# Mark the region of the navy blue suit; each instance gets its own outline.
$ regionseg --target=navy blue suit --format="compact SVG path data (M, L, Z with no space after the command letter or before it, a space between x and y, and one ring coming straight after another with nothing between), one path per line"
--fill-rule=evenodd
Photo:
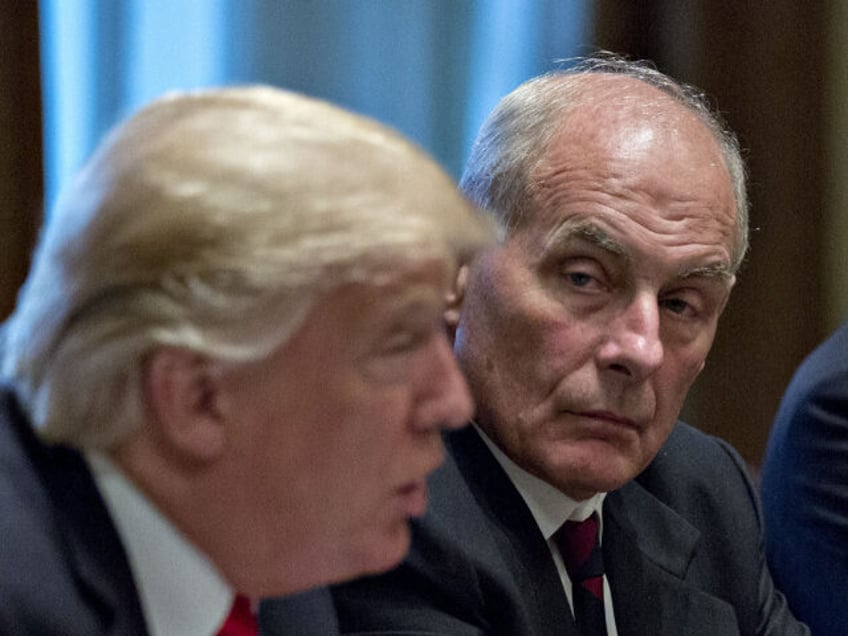
M784 597L776 591L764 562L761 519L756 494L739 456L728 445L679 422L654 461L639 478L608 494L604 502L603 539L605 566L613 597L619 636L675 636L792 635L809 633L788 611ZM427 634L529 636L578 636L548 545L520 495L474 429L470 427L445 436L450 458L430 479L431 506L424 518L414 524L411 556L395 571L334 588L342 633Z
M120 539L86 463L79 452L63 446L47 446L36 437L10 391L0 388L0 634L14 636L143 636L148 633L129 563ZM281 629L295 636L326 636L337 632L335 617L326 589L274 601L267 633L272 635ZM264 606L260 621L265 618Z
M784 591L795 614L808 623L815 636L845 636L848 632L848 323L846 323L803 362L796 372L783 398L771 431L763 467L761 488L767 532L767 556L776 581Z

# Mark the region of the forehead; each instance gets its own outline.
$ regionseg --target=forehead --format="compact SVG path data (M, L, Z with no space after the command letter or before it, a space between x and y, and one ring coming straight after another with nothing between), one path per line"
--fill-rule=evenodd
M381 316L390 317L402 312L430 309L441 310L444 297L449 287L456 268L453 262L437 258L411 259L405 262L395 261L393 267L388 264L384 264L361 281L344 283L328 292L320 303L311 310L313 314L331 311L341 320L348 321L353 329L356 325L366 328L373 325Z
M542 158L530 174L531 209L525 220L537 230L553 231L573 218L594 219L614 233L625 235L635 232L648 242L678 246L684 243L711 245L731 257L737 233L734 195L730 176L717 141L698 116L657 89L633 78L612 76L597 79L597 85L586 89L580 103L567 112Z

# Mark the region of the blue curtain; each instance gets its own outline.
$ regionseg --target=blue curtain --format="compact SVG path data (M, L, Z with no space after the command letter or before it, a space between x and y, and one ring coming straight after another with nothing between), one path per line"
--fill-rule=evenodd
M484 116L501 96L525 79L561 65L563 59L589 51L590 0L41 0L46 194L48 205L66 180L87 157L108 128L141 105L166 91L224 84L267 83L321 97L394 126L428 150L453 175L458 178L470 144Z

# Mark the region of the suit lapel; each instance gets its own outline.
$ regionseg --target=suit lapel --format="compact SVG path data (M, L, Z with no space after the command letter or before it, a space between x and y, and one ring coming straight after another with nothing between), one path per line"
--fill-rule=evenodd
M547 634L553 636L578 636L576 628L549 548L525 502L472 426L447 436L447 444L458 467L484 514L489 519L488 528L503 557L503 564L510 574L514 594L521 598L521 605L527 612L526 618L533 626L532 634Z
M723 600L704 591L688 579L700 542L700 531L635 481L607 495L604 506L603 546L606 571L612 592L616 624L619 636L682 634L689 636L732 636L739 633L734 609ZM448 436L446 442L459 469L488 521L488 528L503 558L504 566L514 584L514 592L527 612L532 634L578 635L549 549L526 504L473 428L469 427Z
M734 611L729 604L687 583L686 579L700 540L700 532L686 520L657 499L635 481L606 496L604 508L603 545L606 571L612 592L616 624L620 636L635 636L643 634L684 634L688 636L733 635L738 629Z

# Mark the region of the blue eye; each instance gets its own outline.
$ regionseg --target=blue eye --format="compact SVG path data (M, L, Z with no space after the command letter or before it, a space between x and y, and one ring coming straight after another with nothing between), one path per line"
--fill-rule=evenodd
M582 272L571 272L567 274L567 276L571 283L578 287L584 287L588 285L592 282L592 277L589 275Z
M678 298L670 298L662 301L663 306L671 311L676 314L682 314L691 306L687 302Z
M610 290L611 281L607 268L596 259L590 257L577 255L579 256L568 256L560 261L557 268L557 276L564 289L576 294L595 294Z

